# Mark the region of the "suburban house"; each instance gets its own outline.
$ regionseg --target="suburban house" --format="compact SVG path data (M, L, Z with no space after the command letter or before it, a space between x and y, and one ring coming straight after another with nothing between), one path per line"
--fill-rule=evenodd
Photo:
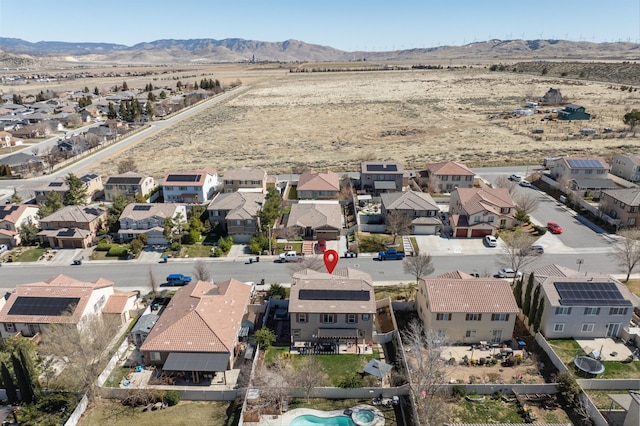
M402 164L395 162L380 162L368 161L361 163L360 180L360 189L369 192L376 194L384 192L394 192L401 191L408 186L409 173L405 172Z
M599 208L603 213L616 220L619 225L623 227L633 227L638 226L640 217L639 208L640 210L640 188L628 188L624 189L605 190L600 194Z
M0 148L8 147L12 146L12 134L8 132L4 131L0 131Z
M0 158L0 165L8 165L10 168L13 175L22 175L41 171L45 169L45 161L40 157L31 154L27 154L19 152Z
M88 316L102 313L113 297L121 299L111 307L118 306L120 311L117 315L129 315L128 311L134 309L137 296L134 292L127 293L114 290L114 282L101 278L91 282L84 282L61 274L47 280L33 283L17 285L0 311L0 334L3 339L20 334L25 337L33 337L51 324L71 324L78 325Z
M300 175L297 186L297 191L298 199L305 200L335 200L339 198L340 184L340 180L338 174L330 171L326 172L320 172L306 171Z
M628 326L635 307L639 306L638 299L621 283L609 276L577 271L556 265L549 265L532 270L534 278L534 287L541 285L540 294L544 301L544 309L541 320L540 331L547 339L562 339L566 338L583 339L617 337L624 327ZM524 286L529 281L525 275Z
M571 180L582 178L586 179L593 178L606 178L608 174L609 166L602 158L596 158L561 157L547 159L546 165L549 170L549 176L559 182L564 182L568 185Z
M395 212L399 213L411 219L411 228L410 233L414 235L434 235L441 231L443 225L439 217L440 210L431 196L427 193L412 191L407 191L403 192L397 192L383 193L380 195L381 201L381 213L386 219L390 213Z
M251 285L233 279L219 283L197 281L180 288L163 311L140 348L146 364L160 366L164 371L191 372L194 383L198 383L200 379L233 368L235 358L239 351L239 338L242 320L250 300L252 289Z
M25 224L38 225L38 207L34 205L20 204L5 204L0 206L0 244L4 244L10 247L16 246L21 244L21 238L19 232L20 227Z
M216 186L219 184L218 179L217 170L206 167L198 170L189 171L171 172L167 173L162 183L162 189L165 202L198 203L203 203L209 200L215 191Z
M563 109L557 112L557 118L560 120L589 120L591 115L587 113L584 107L579 105L573 104L567 104Z
M69 187L65 181L66 178L56 178L52 180L44 182L40 185L34 188L36 203L45 203L48 192L57 192L60 196L64 200L65 194L69 191ZM83 183L86 190L87 196L86 203L90 203L92 200L95 194L103 190L103 185L101 176L96 174L87 174L80 177L80 179Z
M332 203L297 203L292 205L286 223L286 227L297 229L297 234L306 239L316 239L337 240L340 235L340 231L342 227L342 216L341 207L337 201Z
M156 203L130 203L125 208L121 214L119 219L120 227L117 236L121 241L127 242L138 237L138 235L143 234L147 235L147 244L152 245L164 245L168 243L164 235L164 228L166 219L170 218L177 222L187 222L187 215L186 208L184 205L169 203L158 204Z
M454 232L454 236L459 238L482 237L489 235L495 235L498 230L513 227L515 223L514 215L516 211L516 207L507 188L459 188L451 192L449 211L450 222Z
M233 192L231 193L220 193L216 195L207 208L210 223L214 226L217 222L226 233L234 238L234 241L241 243L247 243L259 232L259 225L258 212L262 207L265 200L265 194L261 192Z
M457 188L472 188L474 184L475 173L462 164L455 162L449 161L437 163L428 164L425 170L418 172L417 177L418 184L422 187L428 188L428 191L434 193L448 193Z
M223 192L227 193L234 192L257 192L267 194L267 182L268 176L266 170L243 167L241 168L226 170L223 176Z
M148 197L156 185L153 177L131 171L108 177L104 186L105 201L110 202L114 201L118 195L122 195L128 200L133 200L137 197Z
M356 348L358 344L366 344L372 340L376 310L376 305L372 277L364 272L350 268L335 270L332 274L308 269L294 273L290 293L289 307L292 348L299 350L307 347L330 346L333 353L342 353L341 347L351 347Z
M509 283L505 280L492 278L476 278L459 270L432 278L419 278L416 303L418 314L426 329L434 330L449 343L462 343L469 344L484 341L492 343L499 343L511 339L516 319L519 309Z
M107 210L98 207L80 206L65 206L50 215L40 219L40 226L42 230L38 234L39 240L41 244L47 244L51 247L56 248L87 248L93 244L99 230L105 229L107 217Z
M631 182L640 182L640 154L616 154L613 158L610 173Z

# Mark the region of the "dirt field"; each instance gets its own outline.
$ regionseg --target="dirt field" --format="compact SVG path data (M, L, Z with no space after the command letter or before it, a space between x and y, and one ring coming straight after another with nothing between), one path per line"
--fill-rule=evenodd
M607 84L593 83L467 68L459 70L433 70L315 73L289 73L283 69L255 70L224 70L223 80L238 79L250 88L245 93L196 115L118 155L132 155L138 158L139 170L160 178L168 169L187 169L210 165L222 172L227 168L245 166L266 168L270 173L290 173L303 164L317 170L355 171L363 160L394 160L402 162L409 169L419 169L429 162L448 160L460 161L472 167L539 162L545 157L559 154L608 156L617 151L637 151L640 139L626 132L622 120L623 113L640 104L640 93L624 92ZM541 121L543 114L518 118L507 118L514 109L523 109L528 96L542 96L550 87L559 88L568 101L582 105L593 115L590 121L562 122ZM117 159L113 158L91 168L105 175L115 172ZM581 137L578 130L587 127L597 129L597 136ZM543 134L533 134L532 130L539 127L545 129ZM612 127L613 133L602 134L604 127Z

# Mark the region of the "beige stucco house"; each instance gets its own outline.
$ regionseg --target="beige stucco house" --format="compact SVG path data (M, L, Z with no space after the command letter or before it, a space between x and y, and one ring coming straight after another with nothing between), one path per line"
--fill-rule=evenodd
M342 224L340 203L336 202L320 202L316 203L310 202L301 202L292 205L286 223L286 227L294 229L302 237L306 239L317 239L338 240Z
M20 204L6 204L0 206L0 244L5 244L10 247L20 245L21 239L19 232L20 227L25 224L38 225L38 207L34 205Z
M335 200L339 198L340 184L340 180L338 174L330 171L326 172L320 172L306 171L300 175L297 186L298 199L303 200Z
M514 215L516 211L515 204L506 188L459 188L451 192L449 212L450 222L454 232L454 236L460 238L483 237L487 235L494 235L500 229L508 229L514 226L515 222Z
M425 170L418 172L417 176L418 184L422 187L426 187L430 193L448 193L458 188L472 188L474 184L475 173L464 165L456 162L449 161L444 162L428 164Z
M130 203L124 209L119 218L120 228L118 232L118 238L123 241L127 242L138 237L138 235L143 234L147 235L147 244L152 245L163 245L168 243L164 235L164 226L167 218L173 219L174 223L179 222L187 223L187 215L186 206L173 203Z
M34 188L36 204L45 203L49 192L57 192L63 201L65 196L69 189L69 187L65 181L66 178L56 178L52 180L43 182ZM103 185L101 176L93 173L81 176L80 179L83 183L86 191L87 197L84 203L88 204L93 200L94 195L103 190Z
M267 180L268 176L266 170L243 167L239 168L226 170L223 176L223 193L238 192L256 192L266 194L267 190Z
M216 223L220 224L227 234L233 237L236 242L243 243L247 243L259 232L259 224L258 213L265 201L265 194L262 192L233 192L231 193L220 193L216 195L207 208L210 222L213 226Z
M405 191L403 192L395 192L383 193L380 195L381 201L381 213L388 221L388 215L393 212L399 213L405 216L411 220L411 226L410 233L414 235L436 235L442 228L443 224L439 217L440 210L433 198L428 193L413 191Z
M40 226L42 230L38 234L40 243L47 244L51 247L58 248L86 248L92 245L96 237L99 230L106 229L107 210L98 207L80 206L65 206L50 215L40 219Z
M360 178L360 189L377 195L384 192L391 192L402 191L408 186L409 173L404 170L403 165L397 162L387 161L368 161L361 163Z
M203 203L209 200L213 195L218 184L218 175L216 170L209 167L190 171L177 171L167 173L162 183L162 189L164 201L173 203L177 202L186 203Z
M606 214L617 222L621 227L633 227L638 226L640 217L640 188L628 188L626 189L604 190L600 196L599 208Z
M615 154L612 161L610 173L631 182L640 182L640 154Z
M118 195L122 195L129 200L134 200L136 196L143 197L147 197L156 186L154 178L140 173L130 171L124 173L108 177L104 186L105 201L112 202Z

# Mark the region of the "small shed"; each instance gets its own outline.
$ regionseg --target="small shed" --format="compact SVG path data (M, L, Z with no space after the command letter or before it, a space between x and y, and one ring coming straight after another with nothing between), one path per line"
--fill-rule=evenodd
M147 314L140 317L137 322L135 326L131 329L131 338L133 342L136 346L140 346L144 342L159 318L159 315L153 314Z

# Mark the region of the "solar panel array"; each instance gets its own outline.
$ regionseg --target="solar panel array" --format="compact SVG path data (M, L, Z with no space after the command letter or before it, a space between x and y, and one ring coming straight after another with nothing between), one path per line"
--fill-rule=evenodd
M631 306L631 301L625 299L617 287L615 283L609 282L556 282L554 285L560 297L560 304L564 306Z
M397 170L397 165L393 164L386 165L382 164L367 164L366 167L367 171L372 172L396 172Z
M140 180L140 178L136 177L113 177L108 179L108 184L123 185L129 185L138 184Z
M150 205L134 205L133 208L134 211L148 211L150 210L152 206Z
M589 159L567 159L569 166L573 168L604 168L602 164L599 160Z
M299 290L299 300L326 300L349 301L366 301L370 300L370 295L369 291L363 290L330 290L308 289Z
M200 177L200 175L169 175L166 180L168 182L195 182L199 181Z
M96 174L88 174L81 177L81 180L86 183L97 178L99 176Z
M48 186L51 187L60 187L65 183L61 182L50 182Z
M44 297L18 296L7 314L12 315L27 315L50 316L61 316L66 313L71 313L78 304L80 298L64 297Z

